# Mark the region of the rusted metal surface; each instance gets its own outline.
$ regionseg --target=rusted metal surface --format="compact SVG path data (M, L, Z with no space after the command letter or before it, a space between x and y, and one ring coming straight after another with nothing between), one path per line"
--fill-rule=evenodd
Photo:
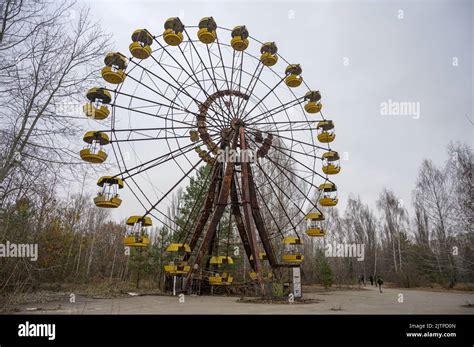
M270 264L273 269L278 266L274 251L270 241L268 233L266 229L264 221L261 215L260 210L257 199L256 192L255 184L251 168L250 163L242 163L242 168L246 167L246 171L248 172L250 204L251 204L253 218L257 229L259 233L264 249Z
M202 241L198 251L191 265L191 268L187 275L184 290L187 290L190 284L192 276L195 270L196 264L199 266L204 255L209 252L209 248L210 242L216 231L217 224L221 219L226 207L228 203L235 167L233 161L229 161L226 163L225 174L223 179L216 206L213 212ZM232 146L234 150L237 145L238 136L236 131Z
M249 96L239 91L229 90L221 90L223 91L218 91L210 95L204 102L199 105L199 113L196 117L197 125L198 132L200 137L209 150L215 154L217 154L214 150L218 148L211 138L208 132L208 129L206 124L206 120L209 109L213 104L217 104L216 100L229 96L233 96L248 100ZM230 143L231 137L228 142L223 144L226 145Z
M218 182L217 177L218 179L219 172L222 172L222 163L217 162L214 166L210 184L204 205L201 211L200 216L198 223L197 223L190 242L190 247L193 251L202 233L202 231L212 211L214 201L216 194L216 187Z
M250 203L249 173L247 165L242 165L241 178L242 200L243 209L244 213L244 221L245 227L249 236L249 242L254 262L254 266L257 276L257 280L260 286L262 294L265 295L265 288L263 280L261 273L261 266L259 256L259 251L257 243L256 235L253 223L252 215L252 207ZM245 151L247 149L245 137L245 128L240 128L240 147L241 151Z
M235 184L235 176L231 188L231 204L232 214L238 230L245 251L248 259L253 270L255 270L255 266L253 260L250 259L252 252L250 246L248 235L243 222L241 213L240 208L240 201L239 203L237 188Z

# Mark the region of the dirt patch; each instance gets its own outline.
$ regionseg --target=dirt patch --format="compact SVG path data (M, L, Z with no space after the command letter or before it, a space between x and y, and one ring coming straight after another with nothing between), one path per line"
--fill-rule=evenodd
M315 304L321 302L325 300L318 299L314 299L306 298L296 299L292 302L291 302L286 298L276 299L254 298L241 298L236 301L240 303L261 304L273 304L290 305L311 304Z
M34 303L36 307L39 304L44 304L52 302L64 300L69 298L69 293L64 292L42 291L38 291L36 292L32 292L12 294L4 295L0 297L0 312L14 312L18 310L17 306L30 304Z

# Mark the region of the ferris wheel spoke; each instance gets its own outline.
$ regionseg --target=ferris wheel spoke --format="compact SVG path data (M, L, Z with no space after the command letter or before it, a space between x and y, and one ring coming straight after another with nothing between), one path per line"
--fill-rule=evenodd
M154 76L150 70L143 68L143 71L152 83L160 95L166 95L166 94L173 86L170 84L166 84L165 92L162 92L160 88L156 83L152 76ZM185 105L185 102L181 99L181 95L177 92L176 91L174 100L178 100L180 105ZM179 85L181 89L186 88L192 89L195 86L184 84L186 83L183 83ZM192 101L188 104L187 108L191 107ZM178 74L178 79L179 79L182 73L181 71L179 75Z
M140 198L135 192L133 188L127 183L125 183L129 189L129 190L133 195L145 211L147 208ZM157 220L166 227L175 232L176 230L175 228L165 222L159 217L158 217L154 214L150 213L151 216ZM169 221L175 222L172 220L166 215L162 212L160 211L157 211L160 213L169 219L171 220ZM152 204L146 196L144 193L145 199L149 201L150 205L152 205Z
M280 200L279 195L275 190L274 187L275 183L274 182L268 175L258 162L256 163L259 168L260 168L260 172L263 173L264 178L268 180L270 184L269 185L281 209L285 214L288 220L292 224L290 217L289 217L287 212L288 208L288 206L286 205ZM299 211L299 207L293 200L286 192L284 189L280 189L280 190L291 203L296 206ZM296 229L297 228L293 227L294 231L297 233Z
M152 127L148 128L126 128L116 129L116 128L112 130L110 129L106 129L100 131L102 132L128 132L149 131L162 131L160 130L166 131L170 131L170 127ZM182 130L193 129L197 126L194 125L190 126L177 126L173 128L175 129Z
M322 160L322 157L310 154L306 152L302 152L298 151L293 148L291 148L291 151L295 153L310 157L316 159ZM271 144L271 146L277 149L284 150L288 150L288 148L283 147L273 144Z
M251 124L260 122L282 112L286 112L287 110L299 105L301 105L304 101L304 97L301 97L280 105L272 109L254 116L247 119L245 120L248 122L255 121L251 123ZM246 115L249 116L250 112Z
M286 125L291 124L289 125L296 124L312 124L316 122L318 122L318 120L314 120L308 121L310 120L297 121L290 120L286 121L281 121L271 122L269 123L273 125L284 124ZM267 122L261 122L263 123L257 122L253 122L250 124L255 125L265 125L270 124Z
M143 83L141 80L137 79L130 75L127 75L127 77L132 79L133 80L146 88L159 96L167 100L172 104L168 105L159 103L156 104L162 105L166 107L173 108L177 108L172 105L177 105L178 107L177 109L181 111L187 111L184 106L177 103L176 100L172 100L165 96L160 93L154 89ZM138 97L134 96L132 96L132 98L137 98L138 100Z
M250 132L254 133L257 131L259 131L263 133L270 134L273 136L284 139L292 141L298 143L311 147L318 148L324 150L328 150L328 148L326 147L318 146L311 143L306 142L285 136L281 135L278 133L268 131L257 129L246 127L247 130L250 130Z
M215 169L216 161L210 164L210 168L207 173L203 183L200 187L199 186L200 190L191 210L189 216L193 216L196 215L196 219L198 219L198 213L196 213L201 206L205 190L208 188L208 183L211 177L211 173L213 173ZM186 218L186 222L183 228L184 231L182 235L184 236L184 243L188 243L188 240L191 238L192 234L190 229L197 224L195 219L191 222L194 222L190 224L191 218ZM180 236L179 242L183 240Z
M111 140L110 143L129 142L147 141L160 140L180 139L183 138L189 138L189 135L176 135L176 136L156 137L135 138L119 139L115 140ZM149 135L144 135L147 136L151 136Z
M164 117L165 116L156 115L152 113L139 110L133 108L120 105L119 105L115 103L110 105L118 108L127 110L133 112L139 113L145 115L151 116L157 118L164 119L164 120L176 123L187 125L191 127L196 127L196 125L188 122ZM194 114L195 113L189 112L190 114Z
M260 99L247 114L243 119L245 121L252 111L256 109L268 96L272 94L277 87L285 80L285 77L284 77L280 79L280 81L261 98ZM253 117L249 119L253 119Z
M155 42L157 42L173 60L189 77L192 80L198 85L207 97L209 97L205 89L203 89L198 80L195 79L192 74L190 74L174 56L155 38ZM174 80L174 78L167 70L162 67L165 72ZM158 65L161 66L161 63L157 60L152 55L152 56L151 56ZM187 59L183 53L183 55L189 66L189 63ZM198 106L201 104L198 100L197 102ZM220 116L224 118L226 116L222 114ZM216 114L220 114L214 110L213 110ZM175 80L175 82L179 84L179 82Z
M254 184L255 180L254 182L253 174L249 174L249 176L252 182L252 186L255 188L251 190L254 191L256 191L259 196L261 197L261 201L264 203L268 210L268 207L265 200L262 195L260 191L260 189L257 189ZM264 228L264 234L266 239L268 240L269 234L268 236L267 228ZM258 213L260 216L260 223L262 223L262 219L259 208L258 210L257 209ZM283 238L283 235L280 229L277 230L279 231ZM263 237L262 239L262 243L266 243L267 241L264 242ZM273 221L276 223L277 229L278 227L278 225L275 220ZM258 206L258 202L254 203Z
M190 43L204 68L204 69L212 82L217 92L219 89L217 85L217 83L215 79L215 73L213 73L214 77L214 80L213 78L209 72L208 68L196 47L194 43L186 29L184 31L186 34L188 38ZM225 111L221 106L220 108L224 116L227 116ZM183 52L181 48L180 47L181 52L187 61L186 57ZM212 65L212 61L211 64L211 68L213 71ZM229 117L226 118L230 121Z
M173 158L174 161L181 171L185 174L185 171L181 166L176 159L177 158ZM221 143L220 140L218 143L213 146L215 147L211 149L206 153L208 154L217 147L219 147ZM192 166L193 165L192 163L186 155L184 155L184 157L188 163ZM219 134L215 134L214 137L217 136ZM211 140L213 137L210 137ZM171 151L171 148L170 149Z
M150 204L150 207L153 204L148 197L144 192L142 188L137 184L136 180L132 177L130 177L131 182L135 185L138 190L149 204ZM126 186L129 187L131 190L131 184L127 183L129 182L128 180L123 182L128 185Z
M279 198L279 194L275 191L274 187L280 187L276 182L265 173L264 172L264 176L271 182L270 187L278 201L288 220L294 229L296 230L296 225L293 224L294 217L290 218L287 212L286 212L288 208L287 205L283 204ZM288 198L297 209L299 211L294 215L300 215L298 214L306 215L302 209L294 200L294 198L290 197L285 191L285 189L277 189L284 194L286 198ZM287 178L300 193L303 200L307 200L314 208L319 211L319 208L313 203L311 199L307 198L306 196L296 184L291 180L287 176Z
M125 170L113 176L114 177L118 177L127 174L132 171L137 170L141 170L137 172L131 174L134 175L143 172L151 168L162 164L167 161L171 159L170 156L176 153L180 153L178 156L185 154L195 149L197 144L203 142L202 140L196 143L192 143L187 145L183 147L178 148L165 154L147 161ZM154 166L148 168L144 168L144 166L151 164ZM153 163L160 160L164 160L161 162Z
M297 227L302 223L306 221L305 220L306 213L303 214L298 211L293 215L294 216L290 219L295 222L293 222L296 228ZM285 230L290 223L288 220L281 228L281 229ZM275 238L279 236L280 235L277 235L273 237Z
M200 90L202 89L190 84L181 83L178 81L166 70L169 76L173 78L173 79L176 83L181 85L181 87L179 88L168 82L163 79L150 71L151 72L149 73L158 78L166 83L167 83L167 89L170 88L176 90L176 98L180 101L180 105L185 109L189 109L189 108L193 102L198 106L202 103L201 102L190 94L186 89L186 87L191 88L197 88L195 89ZM184 92L184 96L185 95L190 98L191 102L189 103L187 107L183 105L185 104L181 99L179 96L179 92ZM170 102L175 103L175 101L165 97L165 98L169 100ZM160 95L164 97L164 94L160 93L157 94ZM159 89L158 86L157 87L155 83L156 88ZM153 57L155 61L157 60ZM145 70L148 71L150 70Z
M206 110L211 112L212 110L213 114L212 116L209 112L205 115L207 120L211 120L213 124L215 124L220 123L218 125L221 130L225 128L226 128L226 123L225 125L226 120L230 122L230 118L226 116L225 118L219 116L220 114L216 112L214 108L210 107ZM220 102L220 98L216 99L219 101L218 105L222 111L223 108ZM208 89L208 91L212 88L212 84ZM214 101L211 105L215 103Z
M252 124L262 124L261 122L266 119L282 112L285 112L290 109L296 106L301 105L304 101L304 97L299 97L301 98L297 98L285 103L282 103L274 108L261 113L254 116L247 120L247 122L252 121Z
M188 113L196 115L196 114L188 110L183 106L184 107L179 107L180 105L176 104L178 107L170 106L170 105L157 102L157 101L152 100L130 94L116 90L111 89L107 88L103 88L104 90L114 92L119 95L121 95L143 101L160 106L161 107L166 107L170 109L174 109L179 111L183 111L186 113ZM175 103L171 100L168 100L173 103ZM111 106L114 106L114 103L112 103Z
M302 177L298 175L297 175L292 171L284 166L280 165L279 165L272 160L268 155L266 159L273 163L283 174L297 189L300 193L304 195L305 194L301 192L299 187L281 170L280 166L291 174L296 176L299 180L300 179L316 189L319 189L319 187L308 181ZM308 169L308 170L314 174L318 175L326 181L333 183L333 182L326 177L323 176L318 173L288 154L283 151L280 150L276 148L274 149L281 153L282 153L290 159L294 161ZM311 204L317 208L313 203ZM250 140L253 142L252 138Z
M234 73L234 68L236 51L234 49L232 52L232 62L231 69L230 86L230 90L234 90L234 83L233 79ZM235 112L234 103L233 105L232 99L232 95L229 96L230 103L232 106L233 114L234 112L233 117L237 117L238 116Z
M300 126L299 128L291 127L291 123L290 122L290 127L288 127L288 122L285 127L272 126L276 123L270 122L266 123L265 124L265 125L270 126L278 133L283 132L305 131L307 131L306 132L314 130L311 128L306 127L302 127ZM249 128L252 129L256 129L254 128Z
M185 151L179 149L179 153L179 154L171 156L167 156L166 158L161 158L163 159L159 162L151 164L147 167L141 169L133 173L128 175L128 177L132 177L138 174L140 174L167 162L173 160L176 162L176 159L184 155L187 159L186 154L188 153L195 149L195 147L191 147L193 148L188 149ZM123 179L126 179L125 175ZM173 151L175 152L178 151L178 150ZM183 171L181 167L179 168Z
M330 179L320 174L316 171L312 169L298 160L281 150L277 148L274 149L276 150L289 158L293 160L307 169L312 173L331 183L333 183ZM313 183L308 181L302 177L298 177L300 178L305 182L316 188L318 188L319 187L313 184ZM285 168L288 172L289 170ZM270 160L272 159L267 158Z
M261 74L265 66L259 61L259 63L258 63L254 72L251 77L248 87L246 88L246 92L249 96L242 108L242 111L240 111L240 107L239 105L238 113L240 114L244 114L246 108L250 99L250 98L253 94L255 88L259 80ZM249 94L250 85L251 86L254 79L255 79L255 82L252 87ZM256 74L258 70L260 66L260 70L258 74L257 76Z
M231 90L227 76L226 70L221 48L221 45L219 41L219 36L217 36L215 41L217 45L219 53L219 55L222 67L224 74L224 78L226 82L228 91L229 90Z
M173 190L185 179L189 176L189 174L195 170L199 164L203 162L203 159L201 159L182 176L168 191L154 204L153 204L151 208L147 210L143 217L147 216L152 210L157 210L156 208Z
M241 90L242 84L243 66L244 56L244 52L241 53L240 67L239 69L240 73L238 85L239 87L239 92L243 92ZM239 99L237 105L237 111L236 115L240 114L240 108L242 102L243 104L243 99ZM250 99L250 95L249 98L245 101L247 101Z
M198 78L194 81L199 85L199 87L207 98L211 97L210 96L206 89L202 86ZM219 103L218 105L219 107L222 113L221 112L222 117L221 118L217 118L221 123L222 127L224 125L222 122L224 118L224 117L228 118L225 113L225 112L220 105ZM180 50L188 66L191 70L194 70L181 47L179 47ZM204 69L208 74L210 79L212 80L212 76L208 72L207 67L202 60L203 59L200 59L202 64L203 64ZM213 111L215 113L219 116L219 113L215 111L214 107L212 105L215 103L212 103L210 107Z
M284 237L284 234L282 232L282 228L280 228L279 224L276 219L274 215L268 205L266 201L266 199L262 194L258 188L257 191L257 192L260 197L260 201L263 202L264 205L267 210L268 214L274 222L276 229L282 238ZM286 211L286 209L283 210Z
M213 81L215 85L216 89L216 91L220 89L219 88L217 84L216 71L217 67L216 66L216 70L213 65L213 61L211 55L209 47L209 45L206 45L206 49L208 54L208 58L210 63L211 70L213 75Z
M160 210L156 209L154 210L156 211L169 221L169 224L163 221L164 220L158 217L154 214L150 212L149 215L150 215L156 219L162 224L166 227L174 234L179 232L177 226L171 226L170 224L176 224L176 221L174 220L169 216Z
M181 92L195 102L199 107L200 101L193 97L185 88L177 86L168 81L146 68L136 63L136 64L150 75L156 78L175 90L179 93ZM180 84L172 74L168 70L164 68L158 60L153 56L151 56L154 61L172 78L175 83ZM163 93L158 92L146 85L140 80L140 83L152 90L159 95L165 98L171 102L176 103L175 101L168 98L163 95ZM136 81L138 82L138 80L132 77ZM127 77L131 77L128 74ZM180 98L177 96L178 100Z

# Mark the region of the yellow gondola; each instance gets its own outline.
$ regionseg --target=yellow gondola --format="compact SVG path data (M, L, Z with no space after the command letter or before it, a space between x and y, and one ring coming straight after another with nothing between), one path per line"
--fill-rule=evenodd
M334 123L329 120L325 120L323 121L318 122L317 126L317 130L318 134L317 136L318 140L322 143L328 143L334 141L335 137L336 137L334 129Z
M146 216L145 217L139 216L132 216L127 219L126 223L130 228L128 229L124 238L124 245L130 247L146 247L150 245L150 238L146 228L152 227L152 221L150 217Z
M234 263L232 257L228 256L212 256L210 260L210 264L213 265L217 265L230 264L230 265Z
M260 50L261 53L260 60L262 64L269 67L274 65L277 63L278 59L277 53L278 49L275 43L276 42L267 42L262 45L262 46Z
M308 236L315 237L323 237L327 234L326 233L322 226L322 222L324 219L324 215L319 211L315 211L317 212L312 212L307 214L305 217L308 223L307 224L307 228L306 233Z
M337 193L337 188L335 184L328 182L320 185L318 189L322 191L322 196L319 200L319 202L322 206L326 206L328 207L332 206L336 206L338 202Z
M133 33L131 38L133 42L130 44L129 49L132 56L138 59L145 59L151 56L152 50L151 46L153 42L153 36L145 29L136 29Z
M259 259L262 260L267 260L267 254L264 252L259 252ZM250 260L253 260L253 255L250 255Z
M310 91L305 94L305 100L309 101L304 105L304 107L305 111L309 113L317 113L321 111L322 105L320 102L321 96L319 91Z
M233 281L233 277L228 273L234 263L232 257L225 255L214 255L209 260L209 264L213 270L210 270L214 273L209 278L209 283L212 285L230 285Z
M122 179L116 177L108 176L103 176L98 180L97 185L102 188L102 189L94 199L95 205L102 208L116 208L120 206L122 202L118 194L118 189L122 189L124 186Z
M191 249L189 245L188 244L178 243L172 243L166 248L166 252L178 252L191 253Z
M239 51L243 51L248 47L249 43L248 36L249 38L249 33L246 27L247 26L235 26L231 33L232 40L231 38L231 45L234 50Z
M284 252L282 258L283 261L287 263L298 264L304 260L304 256L302 252L302 248L303 242L299 237L284 237L282 241L284 248Z
M217 36L216 32L217 26L217 25L213 17L203 17L199 22L199 29L197 34L198 38L202 43L206 44L210 44L214 42L216 40Z
M184 243L172 243L166 248L166 252L170 253L173 259L169 262L164 267L165 272L171 275L176 276L180 276L189 272L190 266L182 259L190 253L191 253L191 249L189 245Z
M164 27L165 31L163 33L163 38L168 45L173 46L177 46L182 43L183 37L184 25L178 17L173 17L166 20Z
M164 268L165 272L171 275L178 276L188 273L190 269L190 267L186 262L182 261L180 262L171 262L166 265L164 265Z
M302 67L298 64L291 64L286 68L285 73L287 77L285 79L285 83L287 86L292 88L300 86L303 81L303 77L301 76L302 72Z
M323 163L322 171L326 174L330 175L337 174L341 171L340 162L339 164L340 158L338 152L334 151L330 151L326 152L322 155Z
M127 63L127 58L121 53L116 52L114 53L110 53L105 56L104 62L106 66L102 69L101 73L104 80L112 84L119 84L123 82L125 78L125 74L124 70L126 69Z
M216 273L212 275L214 276L209 276L209 283L212 285L228 285L232 284L233 280L233 277L229 274L226 272L221 273L223 274Z
M110 115L110 111L106 105L110 103L112 98L110 93L106 90L102 88L92 88L87 91L86 97L90 101L83 106L83 110L86 116L97 120L101 120L105 119Z
M272 271L268 271L268 273L264 273L262 277L265 280L272 280L273 276L273 275ZM249 276L251 280L256 280L257 278L257 273L255 271L251 271L250 273L249 271Z
M94 163L103 163L107 158L107 153L101 147L110 143L108 135L102 132L93 131L89 131L84 135L83 140L89 145L80 151L80 155L81 159L87 162Z

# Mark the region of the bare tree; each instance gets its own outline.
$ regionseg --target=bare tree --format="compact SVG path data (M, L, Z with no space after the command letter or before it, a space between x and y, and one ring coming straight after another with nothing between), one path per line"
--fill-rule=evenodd
M456 271L452 251L454 231L453 226L454 209L453 200L453 190L448 181L446 173L435 166L434 163L428 160L424 160L421 167L415 190L415 203L426 215L430 224L430 239L434 240L429 244L435 248L435 254L437 258L438 268L440 274L447 273L451 287L455 285L456 279Z
M453 200L454 207L457 215L455 222L457 226L457 230L460 232L468 233L473 231L474 192L473 185L474 157L471 149L467 144L453 143L448 144L448 151L449 159L446 166L446 173L449 178L452 185L454 193Z
M0 164L0 185L13 170L20 170L25 167L24 161L33 161L47 163L47 168L55 168L55 164L74 163L77 155L67 147L66 137L76 135L79 128L74 122L74 118L66 113L83 98L84 91L96 80L101 57L108 46L106 37L97 24L90 22L88 9L77 9L75 22L63 18L62 14L73 9L71 3L32 5L26 2L8 1L4 7L2 41L0 50L7 63L1 66L0 85L0 109L2 140L0 144L1 153Z
M395 272L402 271L403 267L402 246L402 239L406 239L408 230L408 215L406 210L403 206L403 201L397 198L391 190L384 189L377 202L377 205L382 214L382 222L385 235L392 248L393 263Z

